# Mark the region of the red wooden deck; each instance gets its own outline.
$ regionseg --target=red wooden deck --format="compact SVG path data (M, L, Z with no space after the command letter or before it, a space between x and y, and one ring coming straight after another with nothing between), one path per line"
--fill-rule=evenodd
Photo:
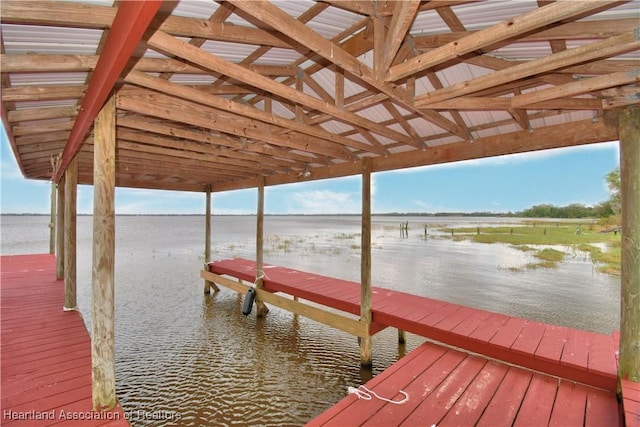
M1 394L1 424L8 427L19 426L129 426L124 413L119 406L111 412L98 413L92 412L91 387L91 347L89 335L80 314L75 311L63 312L64 292L63 282L55 279L55 258L51 255L0 256L1 270L0 290Z
M625 425L628 427L640 427L640 383L636 383L623 379L621 382L621 394L623 401L623 408L625 416Z
M307 426L439 426L556 426L620 426L619 408L615 393L542 374L427 342L422 345L367 383L366 387L383 397L397 401L402 399L399 389L409 394L409 400L403 404L392 404L377 399L363 400L351 394L308 423Z
M527 320L391 290L373 287L372 292L372 319L377 324L372 327L372 334L388 325L453 346L537 371L605 389L615 391L617 386L617 367L613 334L610 336ZM281 292L354 314L359 315L360 284L281 267L265 266L264 289L271 292ZM234 259L210 262L210 271L217 274L225 274L251 282L255 281L255 261L243 259Z
M374 399L365 401L351 394L310 422L310 426L373 426L488 425L620 426L622 422L622 412L616 397L617 368L614 337L531 321L380 288L373 288L372 333L385 327L392 326L478 354L474 355L429 342L425 343L365 385L385 398L402 399L399 389L409 393L409 401L401 406ZM276 266L265 266L264 289L271 292L281 292L354 314L359 315L360 285L356 283ZM213 261L209 266L212 273L235 277L252 283L255 279L255 262L243 259ZM625 409L627 425L634 426L638 403L636 384L628 383Z

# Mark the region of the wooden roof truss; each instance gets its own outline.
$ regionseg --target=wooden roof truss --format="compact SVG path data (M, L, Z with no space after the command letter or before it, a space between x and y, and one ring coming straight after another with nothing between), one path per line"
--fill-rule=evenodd
M362 159L371 158L372 172L498 155L618 139L613 110L640 102L640 12L637 3L621 1L564 1L480 2L464 0L402 1L299 1L149 2L136 11L129 3L2 0L1 9L2 118L20 167L26 178L56 180L74 155L79 155L79 183L92 184L92 121L110 93L117 99L117 186L202 191L209 186L215 191L254 187L263 176L267 185L350 175L362 172Z

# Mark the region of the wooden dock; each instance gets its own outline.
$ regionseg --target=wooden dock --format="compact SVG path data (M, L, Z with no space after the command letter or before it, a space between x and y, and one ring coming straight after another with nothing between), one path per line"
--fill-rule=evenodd
M309 422L308 426L446 426L620 426L619 408L615 393L550 376L427 342L422 345L367 383L366 387L380 396L398 401L403 397L398 390L406 391L410 399L404 404L392 404L378 399L364 400L351 394Z
M315 420L311 425L391 425L416 425L412 420L420 420L420 425L456 425L477 423L495 425L507 413L516 424L553 425L566 425L566 420L575 420L576 425L620 425L622 412L616 399L617 375L615 336L599 334L517 318L381 288L373 287L373 297L371 334L392 326L448 345L426 343L372 380L367 387L380 387L380 395L394 397L400 389L412 390L414 398L411 404L402 405L384 404L380 401L362 401L353 396L349 396ZM359 316L360 284L287 268L264 265L264 291L272 293L282 293ZM211 279L224 275L250 282L255 281L255 262L243 258L209 262L209 273L202 276ZM464 413L470 418L459 418Z
M56 280L55 257L48 255L21 255L0 257L1 269L0 291L1 371L1 424L8 427L19 426L129 426L125 414L119 405L113 411L97 413L92 411L91 341L79 311L63 312L64 290L63 282Z
M386 327L393 327L453 346L527 368L609 390L615 391L617 386L617 368L613 335L605 335L527 320L391 290L373 287L372 311L373 317L372 334ZM271 292L280 292L353 314L358 316L360 292L358 283L318 275L282 267L265 266L264 290ZM251 282L255 281L255 262L244 259L231 259L209 263L211 273L227 275Z

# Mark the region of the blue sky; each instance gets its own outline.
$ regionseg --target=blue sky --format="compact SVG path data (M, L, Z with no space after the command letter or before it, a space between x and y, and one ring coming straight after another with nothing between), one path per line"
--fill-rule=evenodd
M536 204L549 203L561 206L573 203L593 205L609 198L604 177L619 164L618 142L599 144L476 160L390 172L376 173L372 176L373 212L458 212L485 211L500 212L519 211ZM344 178L268 187L265 191L265 212L271 214L360 213L361 178L357 176ZM26 180L22 177L3 129L0 126L1 150L0 213L50 213L50 182ZM193 193L118 188L116 192L116 214L193 214L204 213L205 195ZM253 214L256 208L256 189L213 194L212 200L213 214ZM92 213L93 187L80 185L78 189L78 213Z

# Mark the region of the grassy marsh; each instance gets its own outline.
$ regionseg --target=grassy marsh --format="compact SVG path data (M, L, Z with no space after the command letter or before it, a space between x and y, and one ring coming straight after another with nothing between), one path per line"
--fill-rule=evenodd
M609 274L620 274L620 235L611 233L600 233L601 227L592 222L558 223L549 222L537 223L532 222L524 226L514 226L455 228L443 228L439 229L444 235L457 241L465 240L487 244L502 243L524 252L531 252L540 262L529 263L522 267L509 268L508 270L521 271L525 269L557 267L565 258L567 254L579 251L587 254L596 266L597 270ZM558 246L565 247L566 251L557 249Z

